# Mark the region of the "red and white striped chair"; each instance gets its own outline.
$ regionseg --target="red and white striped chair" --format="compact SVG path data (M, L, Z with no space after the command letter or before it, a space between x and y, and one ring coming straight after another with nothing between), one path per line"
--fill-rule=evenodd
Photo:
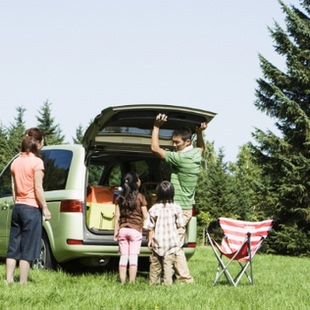
M236 287L244 274L245 274L252 285L254 284L253 277L253 273L252 260L271 230L273 224L273 220L266 220L258 222L243 221L220 217L218 221L223 231L224 235L221 245L220 245L210 236L208 231L206 232L209 242L218 261L218 266L214 283L215 286L223 274L224 274L228 282ZM227 268L234 262L237 262L241 269L234 278ZM248 274L247 269L250 265L250 271Z

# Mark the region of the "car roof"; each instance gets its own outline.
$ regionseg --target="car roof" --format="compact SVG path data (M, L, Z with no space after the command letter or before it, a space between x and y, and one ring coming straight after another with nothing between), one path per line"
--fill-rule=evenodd
M159 138L159 142L162 147L171 148L171 139L172 133L176 128L185 127L190 128L192 132L195 132L195 127L200 125L203 122L209 123L214 117L216 113L200 109L163 104L133 104L128 105L109 107L101 111L94 119L86 131L83 140L83 145L86 150L86 152L105 149L110 151L113 150L151 152L150 146L151 144L151 134L155 118L160 113L166 114L168 120L160 129Z

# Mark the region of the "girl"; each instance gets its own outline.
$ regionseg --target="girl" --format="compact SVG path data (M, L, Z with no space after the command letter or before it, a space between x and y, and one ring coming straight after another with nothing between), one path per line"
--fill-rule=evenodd
M138 253L139 255L142 239L142 231L143 223L147 215L147 203L145 197L139 191L139 189L141 182L138 176L135 172L131 171L126 174L123 180L122 193L117 197L116 201L114 233L114 240L118 242L120 255L119 270L120 281L123 285L126 281L127 267L129 261L129 282L134 283L136 278L138 261Z

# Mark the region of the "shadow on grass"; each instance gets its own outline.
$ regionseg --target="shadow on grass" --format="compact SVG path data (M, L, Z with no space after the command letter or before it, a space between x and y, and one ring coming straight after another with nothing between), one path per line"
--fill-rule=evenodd
M86 266L82 264L77 260L74 260L67 263L63 264L59 267L62 271L73 276L79 276L87 274L92 274L92 275L109 273L118 274L118 269L119 257L115 258L111 258L108 264L104 266L98 266L94 267L90 266ZM138 263L138 275L144 277L148 277L149 265L149 258L139 258Z
M118 269L119 257L114 257L116 258L111 258L108 264L104 266L98 266L94 267L90 266L86 266L80 263L79 260L73 260L64 264L58 265L55 271L60 270L65 273L69 275L74 277L78 277L84 275L92 275L113 274L118 275ZM139 258L138 263L138 271L137 273L139 277L148 278L149 274L148 275L149 269L149 258ZM3 265L5 268L5 259L0 259L0 265ZM19 276L15 276L14 281L19 283ZM33 282L30 275L29 282ZM18 262L17 267L18 269Z

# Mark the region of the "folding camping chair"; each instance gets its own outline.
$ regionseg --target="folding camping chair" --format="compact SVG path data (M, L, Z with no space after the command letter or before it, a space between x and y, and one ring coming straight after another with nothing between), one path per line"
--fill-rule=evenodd
M271 230L273 224L273 220L266 220L259 222L253 222L229 219L221 217L218 221L223 231L224 235L220 246L210 235L208 231L206 232L209 242L218 261L218 266L214 283L215 286L223 274L224 274L228 282L236 287L244 274L245 274L252 285L254 284L253 277L253 273L252 260ZM239 272L234 278L228 268L233 262L237 262L240 268ZM246 271L250 265L250 272Z

